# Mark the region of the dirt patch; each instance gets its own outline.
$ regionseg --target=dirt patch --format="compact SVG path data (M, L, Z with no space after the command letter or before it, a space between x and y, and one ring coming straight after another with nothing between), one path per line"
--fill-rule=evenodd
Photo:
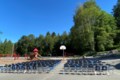
M26 62L31 61L29 60L0 60L0 64L4 64L2 65L7 64L17 63Z
M33 58L32 60L28 59L21 58L19 59L14 60L14 58L9 58L5 57L7 58L1 58L0 60L0 64L3 65L8 64L12 64L24 62L34 61L39 60L45 60L47 59L41 58Z

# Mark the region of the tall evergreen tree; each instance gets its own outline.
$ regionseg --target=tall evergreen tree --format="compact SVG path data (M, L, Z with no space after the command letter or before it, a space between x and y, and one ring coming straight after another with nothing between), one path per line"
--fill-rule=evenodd
M0 43L0 53L3 54L11 54L12 53L12 49L13 43L9 40L5 39L3 43Z

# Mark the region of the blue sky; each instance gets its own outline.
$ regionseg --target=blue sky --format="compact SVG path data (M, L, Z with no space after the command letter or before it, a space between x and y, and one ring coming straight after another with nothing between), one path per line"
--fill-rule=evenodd
M21 37L21 36L25 35L34 34L37 38L40 34L44 35L49 31L50 33L55 32L61 34L65 31L68 32L69 32L71 27L72 27L74 23L73 22L73 16L75 12L77 6L86 1L84 0L0 0L0 31L3 32L0 36L0 39L3 41L5 39L11 40L13 42L17 42ZM107 11L105 12L111 13L114 5L116 4L117 0L96 0L96 1L98 5L101 9Z

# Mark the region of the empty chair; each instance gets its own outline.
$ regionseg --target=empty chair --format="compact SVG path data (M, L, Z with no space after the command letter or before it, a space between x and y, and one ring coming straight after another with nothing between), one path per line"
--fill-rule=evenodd
M95 58L96 59L92 58L87 58L85 59L68 59L67 63L64 64L64 72L71 73L72 72L73 73L74 71L75 75L77 73L78 74L89 75L87 74L93 75L94 74L101 75L103 72L103 74L108 71L109 66L108 68L109 65L104 63L101 61Z
M14 73L43 73L43 72L47 73L55 67L60 61L61 60L37 60L35 61L25 62L13 64L7 65L9 66L4 66L0 68L0 72L2 72L7 73L5 72Z

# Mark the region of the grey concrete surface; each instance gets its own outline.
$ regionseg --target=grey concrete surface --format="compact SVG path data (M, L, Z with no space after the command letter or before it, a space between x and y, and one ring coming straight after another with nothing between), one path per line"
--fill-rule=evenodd
M67 75L53 74L12 74L4 73L0 73L0 80L120 80L120 74L118 75L119 74L114 75L116 74L112 75Z
M19 73L0 73L0 80L120 80L120 70L114 69L112 72L111 70L109 75L77 75L67 74L69 75L65 74L57 74L60 72L58 71L62 69L64 64L65 64L65 61L64 61L59 64L59 65L55 67L55 70L54 68L52 72L51 70L51 72L47 74L48 73L35 74L31 73L33 74L29 74L25 73L26 74L22 73L17 74ZM120 63L120 59L116 59L118 60L104 60L104 62L106 62L110 64L115 65L119 63Z

